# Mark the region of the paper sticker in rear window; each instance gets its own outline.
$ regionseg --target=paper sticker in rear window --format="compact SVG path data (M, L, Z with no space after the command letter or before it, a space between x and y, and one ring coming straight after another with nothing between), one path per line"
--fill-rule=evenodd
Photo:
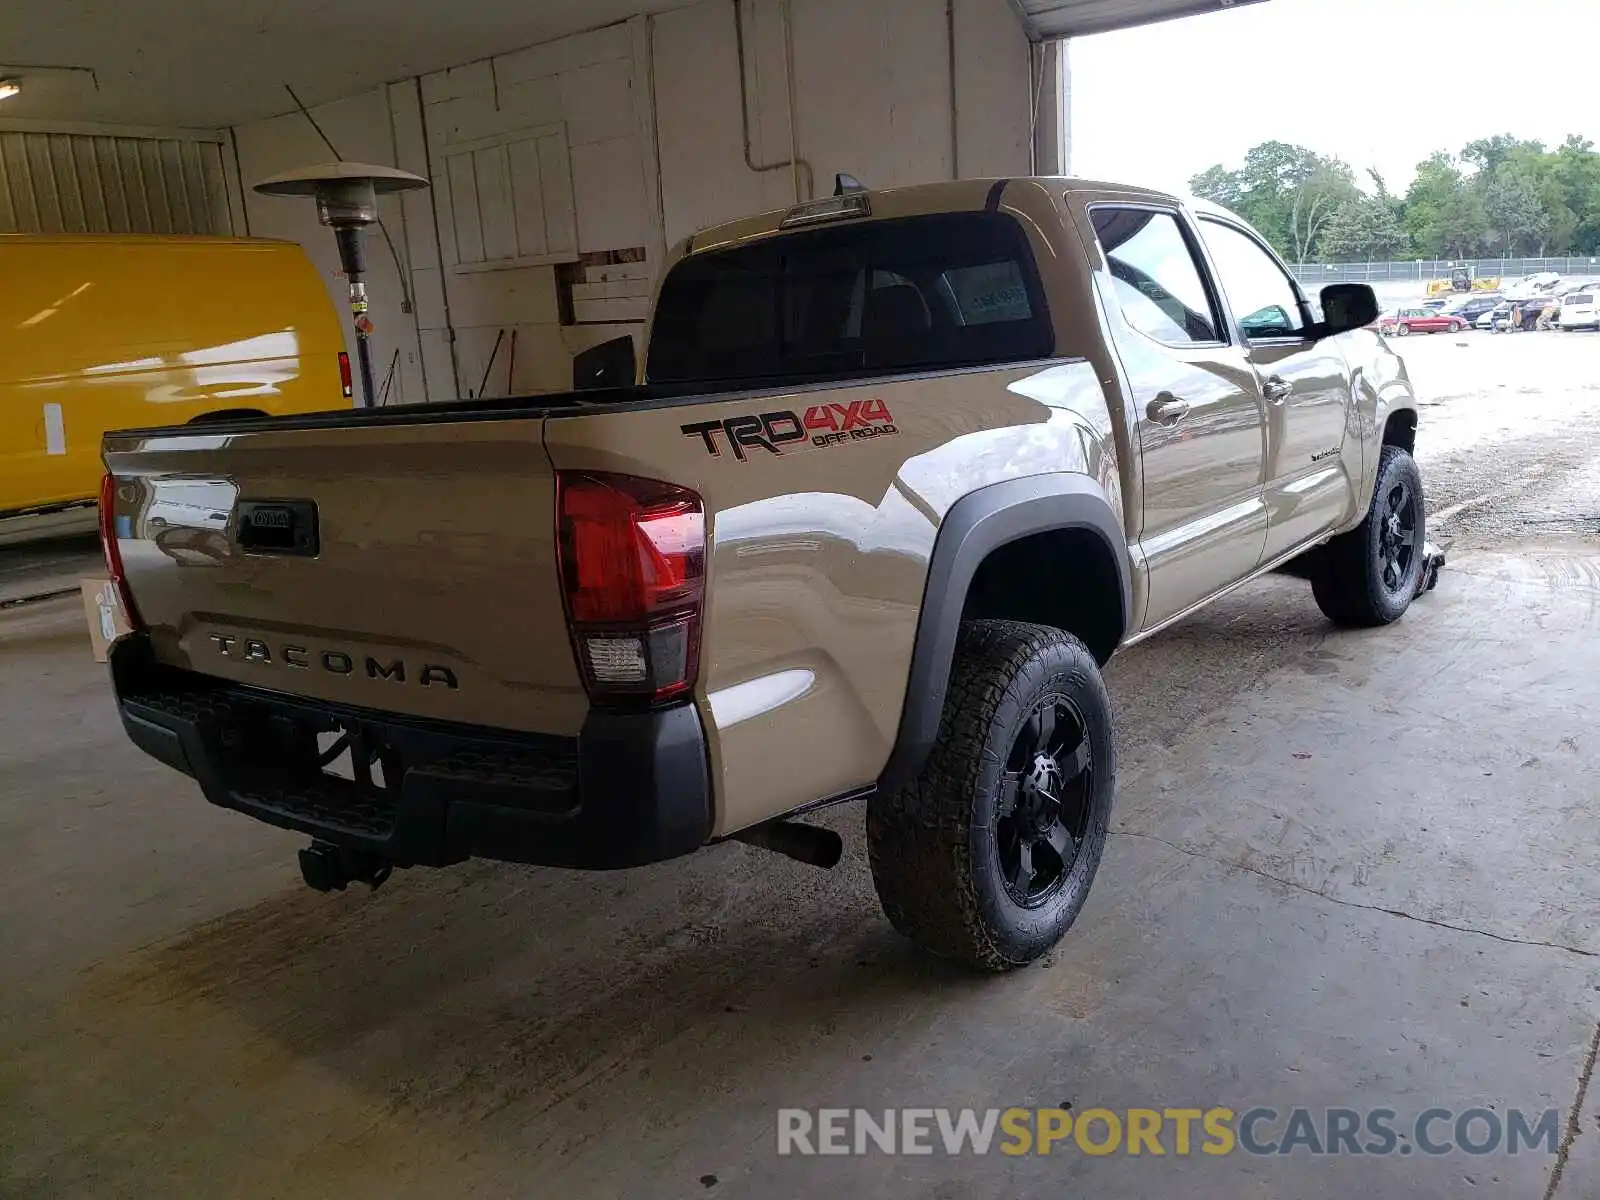
M1003 321L1024 321L1031 318L1032 312L1025 283L1018 263L1012 259L975 266L952 268L944 275L963 325L970 326Z

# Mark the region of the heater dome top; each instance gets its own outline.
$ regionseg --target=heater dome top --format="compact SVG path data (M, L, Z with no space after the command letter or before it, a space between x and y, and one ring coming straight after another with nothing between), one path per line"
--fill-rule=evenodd
M331 162L291 170L258 182L252 188L260 194L278 196L316 196L330 189L363 184L370 185L374 192L381 194L428 187L428 180L412 173L383 165L347 162Z

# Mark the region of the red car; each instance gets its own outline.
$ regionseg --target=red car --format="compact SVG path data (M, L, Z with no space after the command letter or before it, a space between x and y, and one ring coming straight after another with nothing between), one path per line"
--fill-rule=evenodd
M1459 332L1467 328L1467 322L1462 316L1432 312L1419 308L1408 308L1382 316L1376 325L1380 333L1406 336L1412 333Z

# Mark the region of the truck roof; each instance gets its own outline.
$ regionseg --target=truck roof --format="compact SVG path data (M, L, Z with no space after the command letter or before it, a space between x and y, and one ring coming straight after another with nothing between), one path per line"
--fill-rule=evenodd
M933 182L860 192L870 207L870 220L951 212L981 211L996 202L1001 188L1031 185L1065 193L1117 193L1132 199L1185 203L1199 211L1227 212L1211 204L1139 186L1067 176L1012 176ZM821 205L837 197L819 197L813 200L715 225L696 232L678 246L679 254L698 253L781 232L790 215L814 205Z

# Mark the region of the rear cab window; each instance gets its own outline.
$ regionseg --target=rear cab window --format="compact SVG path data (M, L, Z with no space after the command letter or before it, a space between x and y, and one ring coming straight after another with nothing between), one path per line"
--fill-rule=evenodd
M781 234L734 248L691 255L669 271L657 301L645 375L653 383L739 381L769 384L960 368L1049 358L1054 354L1054 334L1028 239L1014 219L1007 214L970 212L887 219Z

